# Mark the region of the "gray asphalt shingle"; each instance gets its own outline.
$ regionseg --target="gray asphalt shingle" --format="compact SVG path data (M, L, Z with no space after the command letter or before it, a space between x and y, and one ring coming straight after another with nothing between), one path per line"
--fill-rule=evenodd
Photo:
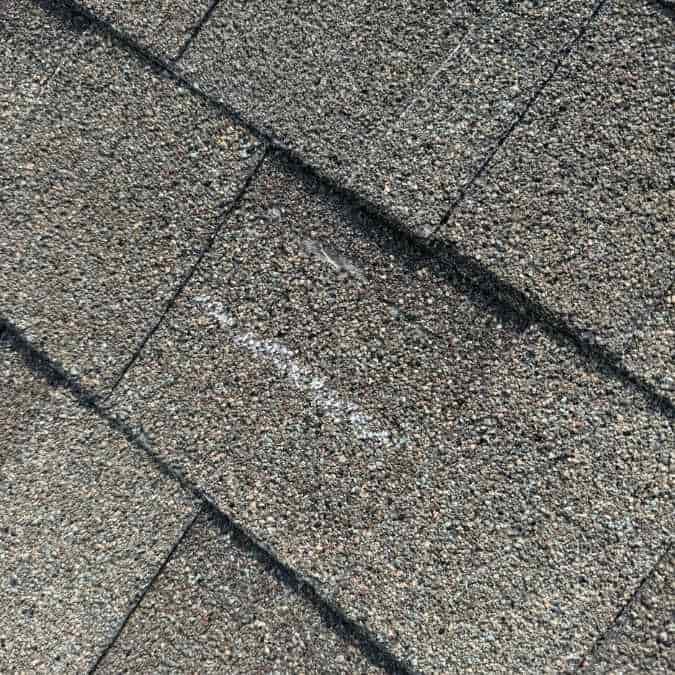
M671 550L656 567L634 598L593 654L587 660L581 672L595 675L615 673L638 673L665 674L675 672L675 556Z
M0 607L0 669L3 673L84 672L92 664L119 625L137 595L150 580L175 541L193 507L177 484L159 474L149 461L93 414L77 406L71 396L33 378L19 358L0 343L0 429Z
M43 10L31 4L5 1L0 14L0 68L3 74L0 83L0 149L12 142L16 142L22 129L22 121L29 115L36 112L41 93L63 60L77 42L78 36L76 32L62 30L58 23L45 21ZM0 156L2 169L6 166L4 156Z
M392 653L426 672L545 672L573 667L611 625L584 665L591 672L670 672L673 668L673 559L661 557L673 532L673 419L654 409L626 379L614 379L568 345L478 290L474 272L509 283L622 357L627 366L668 395L674 393L675 240L673 236L673 23L650 1L611 0L448 221L424 247L351 209L320 185L269 158L194 278L106 406L146 432L150 447L356 623L368 628ZM154 72L140 58L49 1L4 0L0 23L0 317L13 321L36 346L101 394L113 383L221 221L221 208L235 195L260 155L260 145L203 101ZM598 3L594 0L539 2L243 2L220 3L178 65L202 87L301 154L311 165L400 218L404 226L429 234L500 136L516 119ZM195 506L178 487L100 418L31 374L19 357L0 345L0 666L1 672L80 672L92 664L172 546ZM369 672L375 668L323 623L318 612L200 516L102 663L104 671ZM85 0L79 3L162 58L174 58L210 2Z
M341 183L353 188L413 226L437 223L455 193L496 140L507 129L550 70L559 50L574 36L595 5L592 0L538 3L389 1L367 2L274 3L237 1L220 4L182 58L180 66L197 84L303 155L305 159Z
M210 5L210 0L162 0L162 2L140 2L136 0L79 0L79 5L89 10L101 19L110 23L117 29L137 40L142 46L163 57L170 59L176 56Z
M98 668L100 673L185 673L198 671L202 673L320 673L377 673L382 671L370 665L355 648L341 641L330 628L324 626L316 610L283 585L251 555L241 551L207 518L201 516L179 547L125 628L119 639Z
M0 311L26 332L33 342L101 392L111 384L199 255L217 225L219 210L237 193L257 158L253 140L194 97L182 95L173 83L162 79L117 47L107 46L101 36L83 32L43 91L35 113L7 120L22 131L3 141L5 175L0 190L3 218L0 224ZM66 31L68 27L52 16L43 15L43 32ZM37 56L32 67L39 70L41 61Z
M672 101L675 93L674 25L647 3L616 0L607 4L591 33L570 56L537 103L438 235L455 243L461 253L475 256L490 270L554 311L599 343L620 354L631 371L642 374L665 393L675 396L675 130Z
M669 462L672 425L621 383L603 378L531 326L514 327L428 272L433 261L412 261L406 247L333 202L314 185L303 186L271 164L245 199L191 285L114 396L111 405L145 429L158 452L206 490L220 506L271 546L282 559L316 580L319 589L379 636L395 653L427 671L561 668L586 650L657 557L672 526Z

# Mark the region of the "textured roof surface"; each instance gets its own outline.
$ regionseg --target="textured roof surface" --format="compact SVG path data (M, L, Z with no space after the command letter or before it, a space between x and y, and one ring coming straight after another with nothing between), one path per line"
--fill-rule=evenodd
M93 413L73 405L68 394L34 378L20 358L3 346L0 350L3 401L10 403L0 414L3 431L3 447L0 459L0 508L2 515L0 562L3 572L0 594L3 610L0 622L0 658L5 672L82 672L93 664L137 596L150 581L195 507L178 484L156 471L147 457L131 447L127 441Z
M6 0L0 13L0 261L0 605L0 671L13 672L672 672L674 651L672 563L675 342L674 27L672 9L650 0L263 3Z

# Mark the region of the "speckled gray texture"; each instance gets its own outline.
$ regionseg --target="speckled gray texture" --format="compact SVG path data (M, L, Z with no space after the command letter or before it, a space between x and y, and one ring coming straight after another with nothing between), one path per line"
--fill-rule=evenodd
M333 631L325 626L315 609L281 583L276 577L251 555L243 552L207 518L201 516L186 537L129 622L115 645L98 668L101 673L326 673L379 673L356 648L340 640Z
M450 200L549 73L560 49L573 37L594 6L593 0L558 0L540 3L406 1L286 3L281 7L263 0L237 1L220 4L180 61L184 71L209 93L220 98L342 184L353 188L414 228L439 221Z
M638 673L665 674L675 672L675 554L671 548L655 568L595 651L586 660L581 672L596 675Z
M92 11L95 15L111 24L117 29L135 39L144 47L164 58L173 58L178 54L181 47L188 39L193 28L197 26L210 5L210 0L165 0L157 1L121 0L77 0L78 4Z
M675 25L643 1L617 0L607 3L594 28L553 79L539 101L438 236L457 242L460 252L478 257L488 268L559 314L594 340L626 358L624 363L670 396L675 396L675 227L675 132L672 103L675 90Z
M115 631L137 595L149 581L174 543L193 508L176 483L160 475L152 463L91 413L77 406L72 397L33 378L19 358L0 343L0 445L3 459L0 463L0 669L5 673L86 672Z
M272 547L280 557L310 577L354 619L364 623L397 654L430 673L472 669L482 672L563 668L583 654L655 560L673 524L669 468L673 426L617 381L604 379L532 327L510 325L475 298L462 295L434 274L435 261L419 259L374 224L359 220L269 164L195 279L110 402L117 411L144 427L156 451L208 491L220 506Z
M49 20L38 6L18 0L4 0L0 14L0 91L0 150L10 142L17 142L19 127L26 116L43 112L39 107L42 91L59 67L61 62L77 42L77 33L61 30L57 23ZM5 167L4 151L0 156L0 167Z
M154 74L120 48L105 45L99 36L83 33L41 94L37 113L21 117L3 147L3 180L0 186L0 260L0 313L18 325L40 349L44 349L68 370L80 375L85 383L103 392L113 381L199 255L218 223L220 208L236 194L255 161L256 150L250 138L221 119L215 111ZM69 27L50 15L48 30L67 32ZM16 121L10 108L9 125Z

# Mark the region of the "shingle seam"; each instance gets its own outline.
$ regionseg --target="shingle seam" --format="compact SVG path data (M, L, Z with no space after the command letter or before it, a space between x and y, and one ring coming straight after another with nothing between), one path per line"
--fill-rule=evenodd
M477 169L469 178L464 186L460 188L456 196L437 225L430 230L432 235L448 222L451 216L473 187L477 180L484 174L495 157L527 116L574 49L586 35L592 23L600 13L606 4L608 0L599 0L590 14L582 24L577 32L558 53L558 57L548 75L542 80L516 117L509 126L500 136L479 164Z
M402 221L384 205L375 203L354 189L339 183L313 164L271 132L265 131L249 120L238 110L234 108L225 101L206 92L181 71L174 62L161 56L139 43L137 39L81 4L76 0L31 0L46 11L53 12L65 8L89 21L94 29L102 33L111 35L136 56L141 58L175 81L177 85L195 95L224 114L233 122L240 126L257 139L270 145L271 149L283 154L286 160L301 167L303 171L315 178L331 190L338 193L347 201L358 206L371 215L375 215L387 221L399 231L403 233L408 231ZM604 4L607 0L599 0L600 4ZM546 84L551 79L547 77ZM588 16L586 22L590 23Z
M633 592L619 609L613 618L601 633L600 633L586 652L579 660L574 670L576 672L582 672L589 663L589 659L596 654L598 650L610 635L614 628L618 626L627 612L638 600L642 591L649 582L654 576L657 570L670 554L673 543L672 539L668 540L664 549L657 559L637 585Z
M220 0L211 0L209 6L199 20L194 26L185 42L181 46L172 60L174 63L178 63L204 26L209 20L220 2Z
M131 447L145 454L161 474L177 482L186 493L191 495L204 507L202 512L212 516L222 531L229 534L234 545L266 566L288 588L317 610L323 623L345 641L356 647L371 664L382 669L390 675L411 675L417 672L409 663L393 654L382 641L367 628L352 618L335 602L323 596L314 583L281 559L263 542L219 507L217 501L156 452L142 427L134 427L111 410L100 405L101 396L85 386L66 372L62 365L54 361L46 352L35 347L22 331L9 320L0 315L0 343L22 358L24 366L35 376L45 381L50 387L64 390L70 394L78 405L94 414L113 431L124 437Z
M431 75L409 98L395 118L391 130L395 133L400 131L401 124L418 101L426 95L430 87L443 71L451 70L451 64L457 64L456 75L462 71L459 56L470 54L472 44L471 40L475 37L478 32L487 28L505 14L518 17L523 24L533 19L529 14L519 12L516 6L509 6L507 11L502 5L493 13L482 12L469 3L465 2L476 16L476 21L470 24L454 49L437 64ZM521 35L521 43L536 50L537 46L536 42ZM553 59L549 58L544 61L545 66ZM484 24L479 21L485 19Z
M111 397L130 369L138 359L148 341L152 338L163 323L166 317L183 293L207 254L212 248L218 236L230 217L235 211L261 169L268 152L268 146L264 146L260 156L235 195L216 216L216 225L196 259L183 278L177 285L156 321L144 335L139 344L123 367L107 393L100 402L104 402Z
M556 344L573 350L591 369L609 379L619 381L623 386L640 394L647 401L650 409L675 421L675 403L647 380L623 365L623 357L600 342L586 331L570 322L562 314L531 298L522 290L499 276L472 256L460 253L453 244L441 239L428 238L409 231L394 229L388 219L371 214L368 220L360 217L359 206L346 204L346 209L351 225L358 234L379 246L385 255L393 255L408 272L413 273L422 265L439 280L450 285L470 300L480 297L481 308L515 331L521 332L535 324ZM280 166L290 174L309 185L315 178L307 175L302 166L293 165L285 156L272 152L272 160L280 160ZM398 244L403 244L407 252L393 251L382 242L381 230L388 231ZM397 308L395 298L385 298L384 303ZM432 331L424 330L438 339L442 337ZM331 196L341 197L339 191ZM415 321L408 314L406 320Z
M149 581L145 586L134 598L128 610L120 622L107 643L98 655L92 665L87 672L91 675L96 672L120 637L129 621L139 608L145 597L152 589L176 553L181 544L193 527L197 520L204 510L203 505L200 505L191 515L186 522L164 558Z
M571 323L561 314L532 299L524 292L502 279L473 256L460 254L452 242L419 235L404 226L400 219L359 194L356 190L340 185L287 146L246 120L239 112L203 91L168 62L137 43L134 39L72 0L32 0L47 11L58 13L64 7L90 21L94 29L114 37L133 54L166 74L179 86L189 91L239 125L257 139L267 145L269 150L296 174L316 181L351 207L361 211L398 240L413 249L416 256L436 258L447 262L447 268L435 274L451 283L463 293L479 293L484 299L490 311L499 316L517 317L517 322L536 323L543 331L557 342L571 347L585 360L589 367L619 381L625 386L640 392L654 409L671 419L675 419L675 403L644 378L623 366L621 356L586 336L587 332ZM590 18L579 33L568 46L570 50L579 42L592 23ZM607 0L600 0L593 10L593 16L597 16Z

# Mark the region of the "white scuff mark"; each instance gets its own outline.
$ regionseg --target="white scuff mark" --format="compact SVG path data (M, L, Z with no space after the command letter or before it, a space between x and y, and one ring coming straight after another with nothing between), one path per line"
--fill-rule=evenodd
M341 271L341 267L339 263L332 259L326 252L323 247L320 247L320 251L326 261L333 267L338 271Z
M317 407L333 417L336 422L349 422L359 440L375 440L380 443L391 443L391 433L387 430L381 430L380 426L354 402L344 398L327 384L328 378L318 375L296 358L294 352L280 342L264 339L248 331L236 332L237 321L225 311L220 302L208 302L208 298L198 297L196 301L206 305L207 315L217 320L222 328L228 329L233 344L242 349L250 352L272 364L298 389L307 393Z
M398 127L402 121L406 118L411 109L415 106L422 97L427 95L428 91L439 75L448 68L458 54L465 46L474 32L474 27L471 27L464 35L456 46L447 57L433 73L420 90L414 95L397 120L396 125ZM470 50L464 50L475 63L475 58L471 55ZM429 104L421 110L426 110L430 104Z
M358 279L361 283L365 283L366 279L362 271L350 260L346 257L336 252L319 242L309 239L303 240L303 245L306 252L325 262L339 274L343 274L350 275Z

